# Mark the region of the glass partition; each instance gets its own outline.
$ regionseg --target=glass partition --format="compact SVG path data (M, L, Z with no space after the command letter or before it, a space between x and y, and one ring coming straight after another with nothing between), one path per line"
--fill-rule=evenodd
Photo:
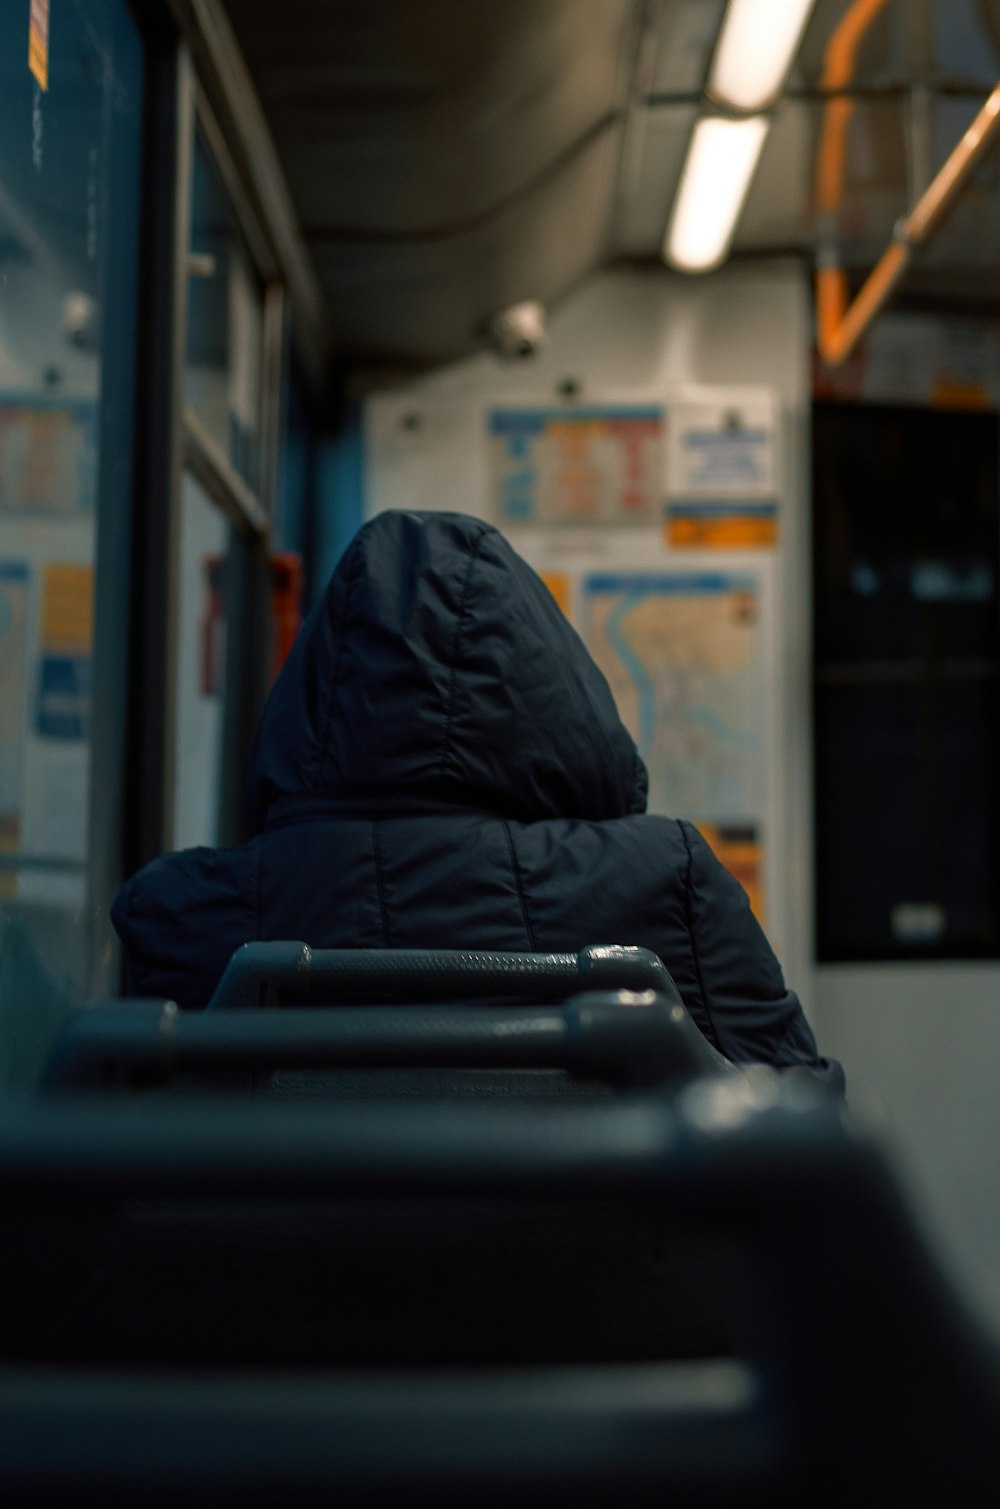
M222 777L226 652L226 582L231 526L195 478L186 473L182 485L179 618L173 848L216 843L219 838L219 794Z
M219 171L199 130L196 136L192 168L191 221L184 400L221 452L252 491L259 492L261 484L261 453L260 430L263 306L263 292L239 232L236 216Z
M183 478L180 517L178 653L174 719L173 848L231 842L240 835L242 804L238 796L248 721L258 699L258 660L270 652L260 623L266 614L263 567L270 532L268 472L274 443L269 420L277 396L264 390L280 377L274 350L265 353L266 300L264 287L244 235L251 214L214 121L204 101L199 102L192 160L183 395L187 470Z
M98 580L96 573L97 518L106 510L117 511L127 529L130 449L132 371L143 89L143 48L128 9L120 0L106 0L100 7L59 6L49 26L48 7L0 5L0 1094L27 1088L62 1013L90 989L93 923L88 885L92 785L120 779L121 771L93 768L94 689L103 672L93 664L95 604L99 593L128 594L128 580ZM105 666L104 695L124 695ZM108 413L114 414L113 457L104 440Z

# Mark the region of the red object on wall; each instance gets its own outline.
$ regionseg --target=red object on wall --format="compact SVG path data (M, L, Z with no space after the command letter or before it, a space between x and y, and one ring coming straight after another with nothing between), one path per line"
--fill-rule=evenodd
M277 677L302 625L303 565L301 556L293 552L282 552L271 556L271 594L272 629L271 680Z
M302 624L303 568L301 556L291 551L272 555L269 562L271 587L269 635L269 669L271 682L280 671ZM226 559L220 555L203 557L205 594L200 621L200 690L202 695L217 696L223 692L226 629L225 584Z
M200 678L200 693L205 696L216 696L221 694L224 676L225 612L224 592L225 560L223 556L207 556L202 559L206 592L200 623L201 655Z

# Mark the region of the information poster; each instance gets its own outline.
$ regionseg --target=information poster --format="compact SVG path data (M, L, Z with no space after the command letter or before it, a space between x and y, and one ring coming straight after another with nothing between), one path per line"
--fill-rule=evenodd
M28 695L33 699L24 746L28 752L19 847L22 858L17 874L18 900L76 908L83 903L89 810L89 741L92 665L93 566L84 562L49 560L38 564L38 618L35 635L29 632Z
M44 567L42 582L41 634L36 731L45 738L65 740L86 740L89 734L92 656L93 568L88 564L67 563L49 563Z
M487 415L494 516L499 522L511 524L604 523L656 523L661 509L665 420L661 406L562 409L540 408L494 409Z
M753 912L763 926L765 921L762 844L758 828L754 824L739 825L702 823L697 826L719 860L741 885L747 894Z
M26 562L0 560L0 854L13 855L20 849L23 797L26 681L26 603L29 574ZM0 896L13 896L16 883L15 872L0 867Z
M96 407L90 401L47 403L42 399L20 400L5 398L0 404L0 512L17 512L57 517L93 510L95 500L97 463Z
M773 400L767 393L740 403L713 402L681 402L671 408L666 519L667 542L674 547L722 549L769 548L777 544L777 485L775 451L775 416Z
M608 680L623 720L639 746L650 775L649 810L690 819L702 829L720 857L745 885L762 919L761 813L765 810L767 682L760 622L760 581L750 573L628 573L594 574L584 578L584 634L588 647Z
M569 575L562 571L541 571L541 578L565 616L572 619L572 588Z

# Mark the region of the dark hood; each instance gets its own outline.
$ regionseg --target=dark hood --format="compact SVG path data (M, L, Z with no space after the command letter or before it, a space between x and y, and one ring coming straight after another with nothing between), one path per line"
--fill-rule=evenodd
M300 634L270 694L251 758L249 793L252 832L259 831L277 797L341 801L433 799L486 808L527 821L560 816L602 820L645 810L647 771L620 720L606 681L543 583L495 528L460 514L395 512L382 513L357 533Z

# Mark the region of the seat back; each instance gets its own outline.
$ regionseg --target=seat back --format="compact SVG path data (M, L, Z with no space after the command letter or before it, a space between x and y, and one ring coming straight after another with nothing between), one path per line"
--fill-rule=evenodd
M330 1509L377 1509L388 1504L431 1506L607 1506L740 1506L777 1509L822 1501L792 1471L793 1456L751 1371L731 1362L589 1369L483 1370L473 1374L429 1374L424 1371L216 1375L204 1382L183 1373L0 1372L0 1498L19 1509L76 1509L80 1503L98 1503L111 1509L175 1509L179 1502L193 1509Z
M731 1346L730 1294L739 1282L738 1263L702 1233L702 1263L687 1260L684 1235L625 1202L526 1201L514 1187L507 1198L415 1200L410 1196L273 1203L246 1198L219 1201L123 1200L98 1210L89 1200L82 1213L92 1273L87 1307L71 1304L50 1355L173 1359L194 1353L205 1362L414 1361L564 1360L688 1354ZM655 1084L664 1094L717 1067L718 1058L681 1007L651 993L607 992L584 995L558 1008L378 1007L182 1014L164 1003L125 1003L82 1011L57 1043L42 1085L46 1098L140 1088L181 1107L195 1082L211 1081L217 1101L219 1077L259 1076L276 1100L332 1105L376 1100L388 1129L411 1102L504 1101L511 1118L541 1101L598 1103ZM661 1297L670 1289L686 1295L667 1320ZM287 1065L285 1095L271 1087L275 1065Z
M12 1148L6 1182L0 1147L0 1189L14 1239L0 1253L0 1357L35 1362L220 1366L560 1364L728 1355L747 1341L740 1328L751 1313L745 1257L698 1219L670 1217L627 1178L578 1182L579 1151L609 1148L613 1165L653 1107L635 1091L602 1106L314 1105L299 1108L242 1100L111 1101L90 1096L90 1114L69 1098L36 1105L34 1117L12 1129L38 1178L17 1180ZM556 1134L567 1157L565 1177L534 1178L535 1155L551 1159ZM612 1125L604 1118L614 1106L623 1113Z
M0 1114L0 1202L20 1240L0 1244L0 1403L0 1487L7 1502L33 1502L12 1487L118 1485L151 1479L149 1503L165 1485L174 1493L237 1486L252 1505L279 1501L371 1503L405 1490L414 1501L546 1502L567 1493L585 1503L637 1502L819 1504L926 1498L943 1502L988 1501L995 1475L995 1437L1000 1418L1000 1366L995 1345L951 1293L912 1220L878 1147L794 1079L696 1081L672 1103L650 1093L599 1107L530 1108L515 1118L488 1107L311 1108L293 1113L280 1107L48 1105ZM66 1230L67 1213L138 1197L180 1203L257 1201L279 1213L288 1202L503 1200L618 1207L715 1234L727 1248L744 1252L751 1283L746 1344L723 1363L607 1360L601 1369L536 1367L496 1368L456 1376L425 1366L376 1374L343 1370L281 1379L279 1399L264 1374L169 1379L145 1369L128 1387L89 1382L91 1411L67 1418L80 1376L18 1367L10 1345L25 1337L41 1215ZM608 1273L605 1290L577 1297L593 1315L626 1279ZM76 1307L85 1311L95 1292L84 1283ZM685 1303L684 1294L667 1291L664 1304Z

